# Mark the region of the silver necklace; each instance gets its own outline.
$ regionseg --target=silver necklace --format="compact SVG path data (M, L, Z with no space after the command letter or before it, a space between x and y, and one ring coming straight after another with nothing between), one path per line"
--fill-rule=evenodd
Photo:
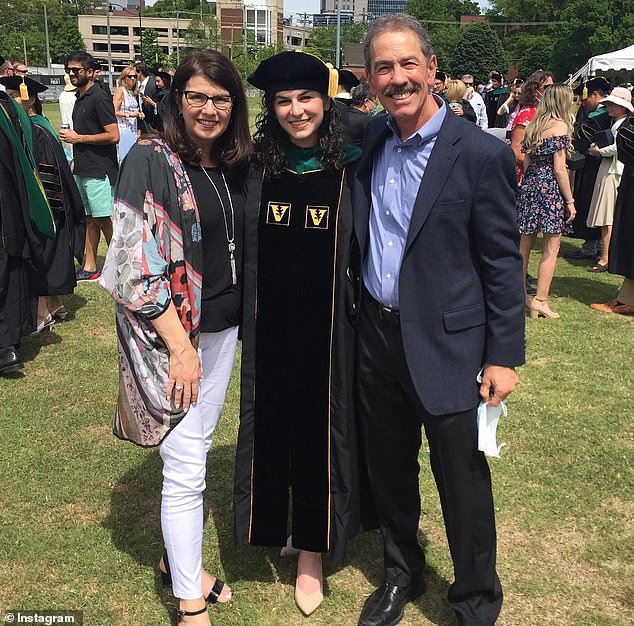
M230 260L229 260L233 285L237 285L237 275L235 258L234 253L236 248L235 243L235 217L233 203L223 171L221 174L229 202L231 217L231 237L230 237L225 205L216 185L205 169L202 165L202 170L214 189L217 195L221 205L224 222Z

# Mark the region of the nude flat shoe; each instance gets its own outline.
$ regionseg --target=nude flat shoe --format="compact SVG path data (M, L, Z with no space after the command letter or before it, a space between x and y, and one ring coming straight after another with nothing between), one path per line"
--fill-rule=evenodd
M298 562L298 571L296 579L294 597L296 604L302 613L306 616L310 615L319 607L323 600L323 570L320 568L318 580L319 580L319 589L309 594L303 591L299 587L299 559Z

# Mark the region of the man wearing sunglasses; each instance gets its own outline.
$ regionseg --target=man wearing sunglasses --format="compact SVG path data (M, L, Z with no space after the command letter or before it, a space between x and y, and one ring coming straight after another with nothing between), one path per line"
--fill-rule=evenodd
M74 173L86 213L86 234L84 266L77 271L77 281L96 281L100 276L95 263L101 232L109 245L112 234L113 189L118 169L116 146L119 140L119 133L112 100L96 84L96 63L92 55L81 51L74 51L68 57L65 69L70 78L71 84L77 88L77 99L73 111L73 129L60 131L59 136L63 141L74 145Z
M469 74L462 75L462 82L468 87L464 97L470 103L476 114L476 123L482 130L486 130L488 127L488 120L486 112L486 107L482 97L474 88L474 80L473 76Z

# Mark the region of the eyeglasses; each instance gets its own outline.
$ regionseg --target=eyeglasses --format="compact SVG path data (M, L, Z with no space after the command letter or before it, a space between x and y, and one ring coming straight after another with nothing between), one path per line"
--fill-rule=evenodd
M75 67L65 67L64 69L67 74L78 74L83 71L87 71L87 68Z
M211 101L217 110L227 110L231 108L233 104L233 96L228 94L224 94L212 96L207 96L206 94L194 91L182 91L188 104L193 107L200 108L204 107L208 101Z
M136 73L135 75L128 74L126 78L131 79L136 79L137 77Z
M28 69L19 69L13 68L14 73L23 75L27 75L28 73Z
M473 86L474 83L472 82L463 81L463 83L467 86Z

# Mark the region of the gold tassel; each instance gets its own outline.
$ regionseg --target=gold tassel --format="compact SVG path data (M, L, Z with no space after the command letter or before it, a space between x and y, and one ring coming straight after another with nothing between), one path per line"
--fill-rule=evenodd
M587 99L588 98L588 94L587 81L584 81L583 86L582 94L581 97L582 101Z
M331 63L327 63L325 64L329 71L329 75L328 96L332 98L336 97L337 93L338 93L339 77L338 71L333 67Z
M20 97L23 100L28 100L30 96L29 95L28 89L23 76L22 81L22 82L19 87Z

